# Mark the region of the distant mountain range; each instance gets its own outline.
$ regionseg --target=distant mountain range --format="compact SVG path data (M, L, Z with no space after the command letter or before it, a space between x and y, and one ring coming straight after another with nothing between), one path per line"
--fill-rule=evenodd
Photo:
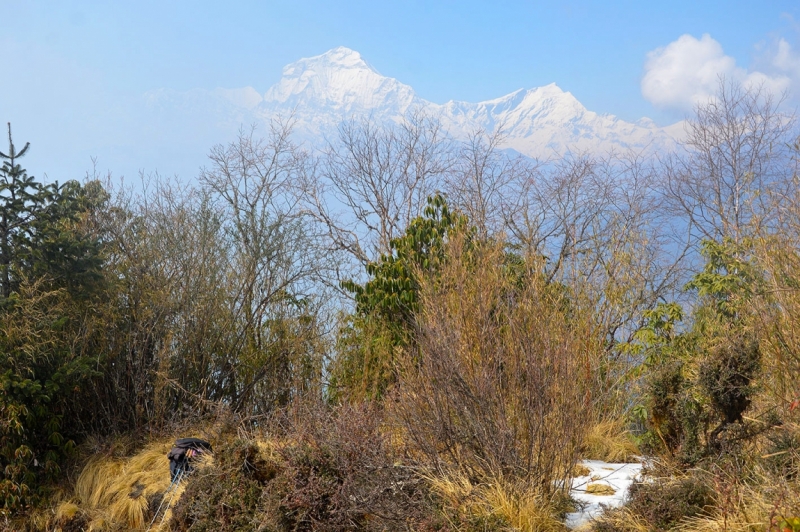
M503 146L533 157L548 157L569 152L607 152L613 150L669 150L683 134L683 123L660 128L646 117L632 124L611 115L600 115L588 110L570 93L553 84L528 90L521 89L500 98L477 103L450 101L444 104L436 104L420 98L411 87L381 74L364 60L359 53L344 47L339 47L318 56L302 59L284 67L281 80L263 95L252 88L179 91L164 89L148 92L145 96L149 109L172 119L187 118L199 127L228 129L237 125L264 122L277 115L294 117L296 135L313 146L321 146L326 138L334 138L341 121L368 117L379 123L397 123L411 111L418 110L439 119L447 133L460 139L478 130L490 132L501 126L506 139Z

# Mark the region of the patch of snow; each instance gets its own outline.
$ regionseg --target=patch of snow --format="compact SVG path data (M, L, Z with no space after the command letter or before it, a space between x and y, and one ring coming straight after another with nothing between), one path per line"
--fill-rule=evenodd
M570 492L572 497L584 506L581 510L567 514L566 519L567 528L574 529L580 527L600 515L605 507L620 507L625 501L629 487L640 477L642 469L642 463L609 463L597 460L585 460L580 463L585 466L591 471L589 475L574 478ZM616 491L613 495L598 495L585 492L589 484L599 484L608 485Z

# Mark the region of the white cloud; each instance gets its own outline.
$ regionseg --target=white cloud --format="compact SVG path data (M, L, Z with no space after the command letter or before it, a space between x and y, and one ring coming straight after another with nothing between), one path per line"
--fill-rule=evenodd
M793 51L791 46L784 38L779 38L777 45L777 49L772 60L772 64L777 68L785 72L794 79L796 80L800 79L800 56Z
M708 102L718 90L720 79L738 82L745 86L762 86L774 94L778 94L790 88L794 81L800 80L800 56L796 55L789 44L783 39L779 40L767 63L767 72L748 70L737 65L734 58L725 54L722 45L706 33L699 39L687 34L664 46L648 53L645 65L645 74L641 83L642 94L650 102L660 107L689 110L695 105Z

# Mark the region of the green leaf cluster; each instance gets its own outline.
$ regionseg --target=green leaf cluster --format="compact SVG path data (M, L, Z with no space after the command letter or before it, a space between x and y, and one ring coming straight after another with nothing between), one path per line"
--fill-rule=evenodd
M423 215L412 220L404 234L390 242L391 252L381 255L378 260L367 264L366 269L369 279L363 285L350 280L342 283L343 288L353 293L357 309L340 336L338 364L333 368L330 391L334 398L353 394L358 397L380 397L396 378L394 363L395 352L411 347L415 316L419 309L420 275L435 275L446 259L445 244L454 231L469 231L467 218L459 212L451 210L444 195L436 194L428 199Z
M721 242L703 241L701 253L707 259L704 268L693 277L684 289L695 291L699 302L693 310L691 327L681 331L679 325L684 317L683 309L675 303L662 304L644 313L644 325L636 334L632 350L643 356L639 374L644 376L646 402L636 412L647 420L649 434L644 440L678 457L683 463L692 464L706 456L720 451L725 436L735 423L742 423L742 417L757 390L756 380L760 370L760 350L754 335L748 310L753 296L761 291L762 280L750 259L748 245L727 239Z

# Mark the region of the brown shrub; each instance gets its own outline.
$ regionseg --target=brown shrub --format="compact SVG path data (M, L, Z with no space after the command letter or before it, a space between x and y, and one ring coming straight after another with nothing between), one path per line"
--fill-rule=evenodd
M321 405L303 405L291 413L287 434L293 439L293 443L282 450L284 467L276 486L272 487L269 502L274 510L267 513L280 516L282 529L330 531L350 529L372 530L403 529L408 521L425 522L426 504L421 481L412 468L405 466L390 440L390 432L384 429L385 421L381 408L373 404L364 403L357 405L343 405L334 410Z
M455 468L473 480L490 482L497 478L520 479L544 501L564 488L563 479L567 478L575 463L591 417L592 358L599 352L599 343L589 321L561 285L546 282L528 261L513 260L495 243L466 243L456 235L448 245L448 260L436 278L422 278L418 332L418 350L407 355L394 405L412 442L436 469Z
M302 403L278 416L270 423L270 436L240 434L239 439L215 447L215 466L190 477L185 494L174 510L173 529L183 531L228 531L253 529L283 531L406 530L409 524L420 530L434 528L436 518L420 479L411 468L404 466L390 444L388 434L381 429L384 421L380 408L370 404L348 405L334 408L318 403Z
M199 532L247 530L256 529L260 519L259 508L263 485L259 478L268 478L273 468L269 460L264 457L254 442L241 439L236 439L217 446L215 455L217 458L212 466L192 473L187 482L185 491L172 510L171 526L173 530Z

